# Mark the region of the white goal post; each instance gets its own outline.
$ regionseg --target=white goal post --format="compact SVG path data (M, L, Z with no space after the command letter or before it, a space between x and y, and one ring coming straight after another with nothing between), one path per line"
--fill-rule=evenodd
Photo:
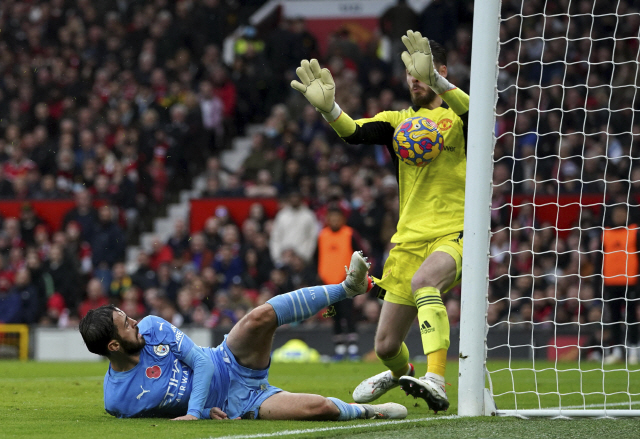
M640 208L640 11L621 0L485 0L475 2L472 47L459 356L458 409L459 416L640 417L640 347L638 343L640 283L637 279L640 233L636 242L633 210ZM603 261L615 251L603 244L609 230L626 232L622 263L608 272ZM622 225L614 212L617 207L626 208L626 220Z

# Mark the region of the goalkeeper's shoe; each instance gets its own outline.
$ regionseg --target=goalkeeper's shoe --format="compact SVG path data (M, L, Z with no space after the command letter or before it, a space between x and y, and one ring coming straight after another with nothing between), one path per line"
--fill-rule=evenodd
M428 405L430 409L436 413L440 411L446 411L450 405L443 385L430 378L424 377L416 378L412 376L403 376L399 378L399 383L403 391L415 398L419 397L424 399Z
M388 370L386 371L364 380L356 388L353 393L353 398L356 403L366 403L374 401L386 393L390 390L399 386L399 380L393 377L392 372ZM409 364L410 369L407 375L411 376L415 375L415 370L413 365Z
M363 410L362 419L404 419L407 415L407 409L403 405L395 403L386 403L375 405L365 404L355 404Z
M373 287L373 283L371 279L368 275L368 270L371 265L361 251L355 251L352 255L350 265L347 269L345 265L346 279L341 283L346 292L347 297L351 298L357 295L363 294L369 291Z

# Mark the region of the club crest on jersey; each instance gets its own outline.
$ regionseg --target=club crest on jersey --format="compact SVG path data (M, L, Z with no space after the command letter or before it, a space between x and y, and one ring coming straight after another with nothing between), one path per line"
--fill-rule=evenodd
M162 357L166 356L169 352L170 350L168 345L158 345L153 347L153 349L156 355Z
M151 379L155 379L159 378L162 374L162 370L161 369L158 365L153 365L155 366L148 367L146 370L146 376Z
M446 118L441 120L437 123L438 128L441 132L449 130L452 126L452 124L453 124L451 119Z

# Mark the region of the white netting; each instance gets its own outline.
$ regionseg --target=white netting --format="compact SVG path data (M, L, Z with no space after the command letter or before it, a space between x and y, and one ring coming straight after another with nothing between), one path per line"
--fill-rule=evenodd
M635 224L640 223L637 213L640 191L640 119L639 72L640 2L617 0L503 0L501 13L498 94L494 164L487 348L489 374L497 407L507 409L568 408L595 408L640 409L640 361L638 313L637 250ZM607 233L606 253L602 235L610 228L625 235ZM613 277L622 270L627 276ZM508 358L503 363L491 358Z

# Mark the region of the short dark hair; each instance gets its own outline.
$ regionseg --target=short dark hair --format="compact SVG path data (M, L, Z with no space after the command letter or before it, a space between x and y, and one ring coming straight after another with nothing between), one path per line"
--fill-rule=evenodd
M108 345L111 340L119 339L119 335L113 320L113 311L119 309L111 303L89 311L79 324L79 330L88 349L91 352L108 358L109 354Z
M441 44L434 40L430 39L429 42L434 62L440 65L447 65L447 57L446 50Z

